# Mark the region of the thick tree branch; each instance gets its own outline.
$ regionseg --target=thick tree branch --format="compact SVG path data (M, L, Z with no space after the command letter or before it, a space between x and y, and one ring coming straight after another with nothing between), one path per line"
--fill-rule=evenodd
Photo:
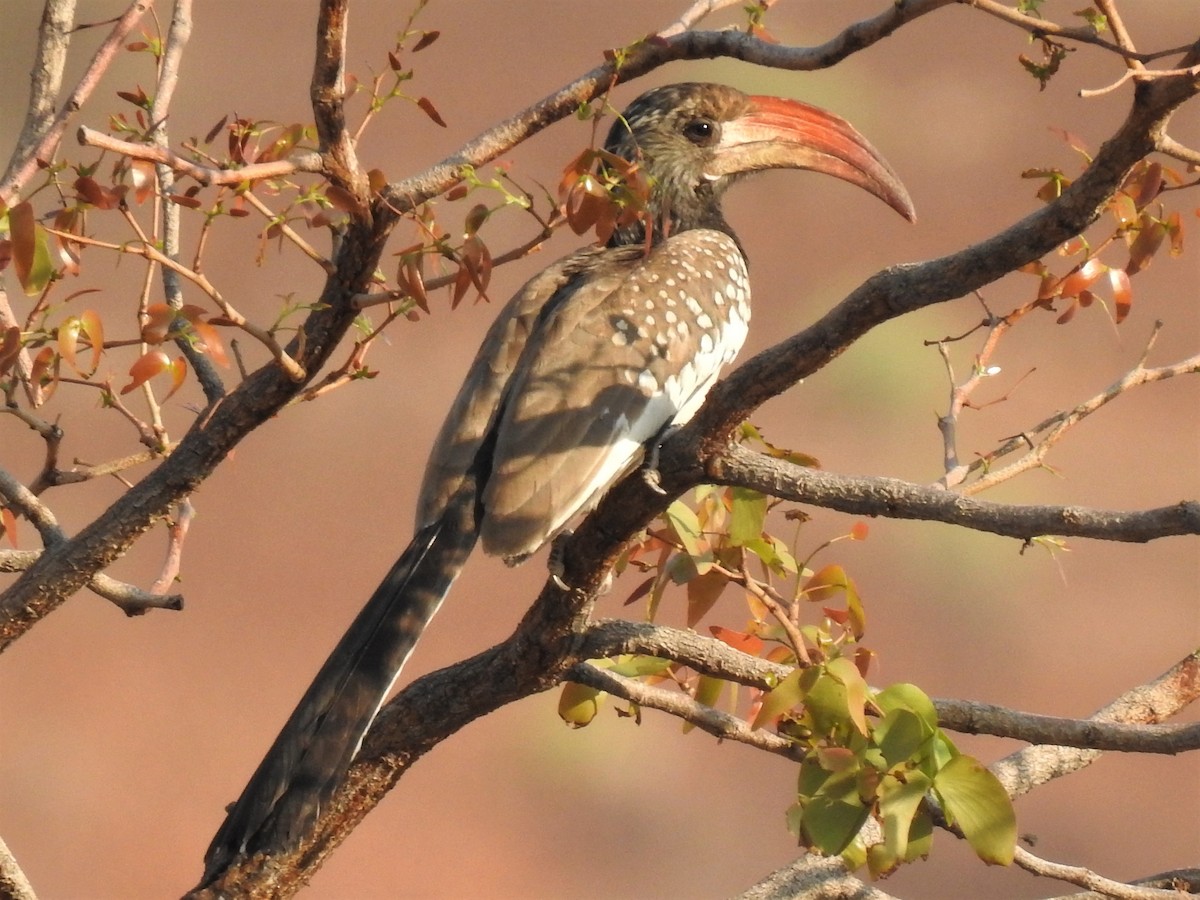
M874 476L847 476L799 466L784 460L766 456L740 446L732 446L710 462L709 472L712 483L752 488L779 498L859 515L937 521L1028 541L1038 536L1053 535L1139 543L1170 536L1200 534L1200 500L1191 500L1164 507L1140 511L1102 510L1076 506L1016 505L978 500L935 486L918 485L897 479Z
M36 900L36 895L31 884L4 841L0 838L0 896L10 900Z

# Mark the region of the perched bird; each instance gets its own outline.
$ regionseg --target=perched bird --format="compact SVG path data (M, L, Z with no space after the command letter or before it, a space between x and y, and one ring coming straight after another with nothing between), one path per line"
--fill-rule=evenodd
M478 540L486 552L515 563L536 551L641 460L644 447L694 414L723 369L740 352L751 315L747 260L719 205L725 189L741 175L771 167L820 171L864 188L910 220L914 209L902 183L873 147L844 120L800 101L748 95L724 85L689 83L652 89L636 99L611 127L605 150L638 166L650 183L644 216L618 226L607 245L584 248L553 264L522 287L492 324L432 449L418 503L415 536L330 656L220 828L206 855L206 882L240 855L294 848L340 784L387 692Z

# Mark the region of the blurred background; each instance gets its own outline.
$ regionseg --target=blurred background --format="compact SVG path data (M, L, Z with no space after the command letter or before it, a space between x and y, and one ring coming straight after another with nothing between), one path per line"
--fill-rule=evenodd
M438 295L433 316L395 326L366 360L382 374L285 413L258 430L199 492L181 580L187 608L129 619L104 600L82 593L40 624L0 658L0 832L43 898L146 898L178 895L195 883L208 840L329 649L408 538L423 457L495 308L466 302L456 312ZM468 727L427 756L318 874L307 897L722 897L741 890L797 854L782 817L795 792L795 767L647 713L640 727L610 711L581 732L562 725L553 693L520 702ZM829 71L791 74L724 60L672 64L615 93L620 106L653 84L702 79L807 99L849 118L887 157L909 186L921 218L910 227L866 193L813 174L767 173L734 189L726 209L751 258L756 313L745 358L802 328L880 267L948 254L1000 230L1038 207L1026 168L1080 169L1081 159L1051 128L1067 129L1095 149L1125 116L1131 87L1082 101L1076 91L1112 84L1124 71L1113 55L1080 47L1043 92L1016 60L1039 52L1021 32L977 12L955 6L923 19ZM877 684L911 680L935 696L970 698L1043 713L1081 717L1171 666L1200 640L1200 557L1194 537L1130 546L1073 540L1058 554L941 525L874 520L866 543L841 543L818 560L846 565L866 601ZM361 158L394 179L416 172L601 61L601 53L673 22L686 0L520 0L510 3L431 3L416 23L443 36L414 58L413 96L429 96L447 123L440 129L413 105L390 104L362 140ZM938 417L949 402L946 367L930 340L963 333L982 318L978 299L967 298L890 323L753 417L772 442L817 456L828 470L932 481L942 472ZM1134 280L1134 311L1119 328L1096 306L1060 327L1048 313L1030 317L1004 341L992 362L1003 370L978 392L959 429L965 459L1099 392L1137 363L1156 319L1165 323L1149 363L1169 363L1200 351L1200 251L1192 237L1182 259L1161 258ZM1044 787L1017 804L1020 831L1038 835L1037 853L1124 880L1200 861L1200 758L1128 758L1110 754L1089 770ZM1200 378L1181 378L1135 391L1080 425L1038 470L987 495L994 500L1144 509L1200 495ZM207 2L198 8L171 120L174 143L204 133L224 115L307 123L315 4ZM546 574L541 556L516 571L477 555L410 663L406 681L506 638ZM259 219L222 220L204 260L206 274L247 317L273 322L283 298L313 299L321 273L290 250L255 261ZM982 866L962 843L939 833L931 861L908 866L881 887L906 898L1029 898L1069 892L1065 886ZM135 451L133 432L87 390L61 390L47 415L61 414L64 460L102 461ZM0 135L16 135L22 119L41 3L8 0L0 72ZM888 5L882 0L787 0L769 13L767 27L785 44L814 45ZM352 5L349 68L365 82L382 69L410 10L406 3L362 0ZM562 168L590 139L590 124L565 120L509 155L518 183L556 185ZM1179 46L1200 33L1200 5L1191 0L1124 3L1133 36L1143 50ZM75 288L102 288L86 299L114 330L134 304L141 266L91 253ZM154 84L147 56L124 54L79 121L103 129L111 112L133 110L114 93ZM66 531L78 531L122 492L117 481L95 481L45 495ZM0 423L0 466L29 481L41 466L42 442L12 421ZM582 242L562 232L539 254L496 271L489 294L500 303L531 274ZM146 586L158 575L166 536L151 532L110 574ZM535 225L515 209L492 218L484 233L495 253L531 237ZM1036 280L1015 275L983 292L999 314L1030 298ZM816 510L799 543L808 549L849 530L853 519ZM183 434L200 393L191 385L166 406L173 437ZM67 82L72 85L107 26L76 35ZM1018 747L1013 741L960 737L960 746L988 762ZM106 20L124 10L124 0L81 0L79 22ZM1200 122L1194 102L1171 125L1178 140L1200 146ZM956 374L968 372L979 342L972 337L953 346ZM714 618L737 628L746 614L730 591ZM599 613L641 616L620 606L633 582L620 582ZM1194 232L1195 192L1171 198ZM1044 14L1069 23L1077 3L1048 2ZM114 354L106 363L121 384L129 361ZM463 208L439 208L447 228L461 221ZM663 605L667 621L682 621L681 600ZM22 526L22 547L36 546L32 527ZM401 225L392 249L412 243Z

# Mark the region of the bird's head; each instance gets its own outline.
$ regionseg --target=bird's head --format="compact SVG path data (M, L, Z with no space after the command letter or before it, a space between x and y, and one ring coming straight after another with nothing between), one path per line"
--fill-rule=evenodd
M605 148L626 160L640 162L652 183L649 212L659 233L707 226L729 231L720 210L720 195L740 175L772 168L799 168L825 173L856 185L872 193L909 220L916 218L912 202L897 175L873 146L844 119L806 103L769 96L753 96L720 84L684 83L655 88L639 96L612 125ZM614 235L614 243L640 240L644 235L640 225Z

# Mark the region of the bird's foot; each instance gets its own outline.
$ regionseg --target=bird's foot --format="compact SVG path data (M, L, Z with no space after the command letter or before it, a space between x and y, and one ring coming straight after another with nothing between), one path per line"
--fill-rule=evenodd
M566 541L572 533L570 529L565 529L552 539L548 563L548 569L552 580L557 587L564 591L570 592L572 589L562 577L565 570L564 558Z
M659 468L659 461L662 444L681 426L668 423L655 437L648 446L642 469L642 476L644 481L650 489L661 495L665 495L666 491L661 487L661 474Z
M565 592L572 592L576 589L565 581L563 576L565 572L565 555L566 541L572 535L572 530L566 529L558 534L551 543L548 565L551 580L557 587ZM605 575L603 582L597 590L597 594L605 594L610 591L613 583L613 573L610 569Z

